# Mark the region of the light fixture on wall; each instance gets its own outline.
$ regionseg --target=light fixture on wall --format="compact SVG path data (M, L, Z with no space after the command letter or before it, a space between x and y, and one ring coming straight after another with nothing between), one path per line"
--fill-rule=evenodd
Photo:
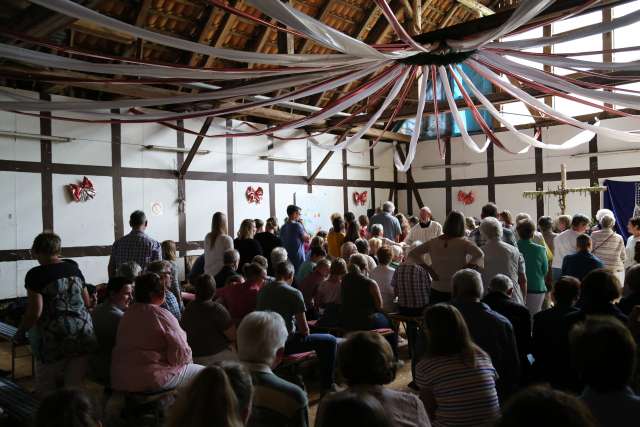
M353 164L350 163L343 163L343 165L349 168L360 169L365 169L372 170L379 169L380 167L376 165Z
M259 159L264 160L269 160L279 162L295 163L298 164L305 163L308 161L305 159L295 158L285 157L275 156L266 154L264 155L258 155Z
M0 136L6 136L19 138L39 140L48 140L52 142L70 142L74 140L74 138L69 137L53 136L49 136L45 135L28 133L11 131L4 130L0 130Z
M438 165L425 165L421 166L421 169L425 170L436 169L455 168L468 167L472 165L471 163L466 162L464 163L453 163L448 165L444 164Z
M143 147L147 150L159 151L163 152L182 153L190 153L190 148L171 147L167 146L151 145L146 145ZM197 150L195 154L202 155L206 155L210 153L210 150Z
M627 154L632 153L636 153L640 152L640 149L624 149L622 150L604 151L600 151L593 153L578 153L570 155L570 157L575 158L591 157L605 155Z

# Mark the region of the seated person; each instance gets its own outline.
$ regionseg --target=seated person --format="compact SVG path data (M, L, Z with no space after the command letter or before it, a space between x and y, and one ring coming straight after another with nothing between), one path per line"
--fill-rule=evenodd
M218 364L225 372L236 397L238 402L237 409L239 416L243 423L243 425L247 425L251 412L251 408L254 392L252 379L249 371L241 362L223 361Z
M189 272L188 280L190 284L193 284L199 275L204 274L205 257L202 253L194 262Z
M133 284L129 279L115 276L110 279L107 285L107 298L102 304L98 305L92 313L93 326L98 345L97 351L90 356L90 364L92 377L101 384L109 384L110 379L111 355L116 342L116 337L119 323L126 310L129 306L132 300Z
M271 311L257 311L247 315L240 324L238 330L238 355L241 361L247 368L251 374L255 391L251 413L247 426L269 426L308 427L308 402L306 394L301 388L275 375L271 370L281 362L288 335L287 328L283 319L279 314Z
M167 261L161 260L163 261L154 261L147 266L147 271L158 275L168 291L165 296L165 300L162 306L164 308L176 317L177 320L180 320L182 314L178 300L171 291L171 264Z
M383 302L383 311L390 313L397 311L397 306L395 302L395 293L391 284L395 271L390 265L393 255L391 247L385 246L377 250L378 265L370 274L371 279L377 283L380 290Z
M267 277L265 281L265 284L270 283L271 281L275 280L275 278L271 276L269 276L269 272L268 267L269 266L267 258L261 255L255 255L251 262L260 265L263 269L267 271Z
M323 258L316 263L313 270L302 282L298 284L298 289L302 292L307 310L306 314L308 319L314 320L318 318L318 313L319 305L316 299L318 289L321 283L325 281L329 276L331 263L327 258Z
M580 283L576 278L569 276L562 276L555 284L551 293L551 297L554 303L553 307L539 312L534 316L532 340L532 354L534 358L533 373L535 379L541 381L550 383L554 388L562 388L563 378L571 368L563 363L565 356L559 357L559 350L565 346L566 336L564 332L564 320L567 315L579 311L575 306L580 293Z
M464 318L458 309L453 305L441 303L428 307L424 316L424 331L427 344L425 354L416 367L416 381L420 389L420 395L433 424L437 426L475 426L488 425L500 415L500 409L496 385L497 373L492 363L490 356L474 343ZM481 283L480 274L477 283Z
M340 258L341 258L346 262L348 263L351 256L352 255L358 253L358 250L354 242L345 242L341 247L341 253Z
M494 427L529 427L552 426L575 427L597 427L598 425L586 405L573 395L542 386L534 386L521 391L512 397L504 408L502 415Z
M117 267L116 272L116 276L126 278L130 283L134 283L136 278L142 273L142 269L139 264L134 261L130 261L123 263Z
M637 426L640 415L640 396L636 395L630 387L636 361L636 343L627 327L615 318L608 316L593 316L574 327L570 334L570 340L573 358L579 375L585 387L580 398L589 408L601 427L626 427Z
M309 259L303 262L297 272L295 278L296 287L300 288L299 287L307 276L312 273L315 267L316 263L322 259L325 259L327 255L324 249L320 247L312 247L309 255Z
M244 316L256 309L257 297L259 291L265 282L267 275L266 271L261 265L254 263L249 264L245 264L244 270L245 278L244 282L231 285L226 284L224 288L218 290L218 301L228 309L235 325L238 325Z
M317 416L316 427L352 427L356 426L377 427L392 427L393 425L385 412L384 408L376 398L369 394L358 393L347 391L334 393L322 400Z
M364 239L357 239L355 243L357 250L360 254L364 255L367 260L367 268L365 274L369 274L376 268L377 264L375 260L370 254L370 248L368 240Z
M41 402L35 415L35 421L32 427L101 427L97 411L90 399L83 391L72 389L62 389L50 394Z
M325 326L337 326L339 322L339 309L342 278L347 274L347 263L341 258L336 258L331 263L330 273L328 278L319 285L316 300L319 307L319 311L321 316L318 323Z
M503 274L497 274L488 282L488 292L482 301L486 304L494 311L506 317L512 323L519 355L523 381L529 373L529 362L528 355L531 350L531 316L527 306L513 300L514 284L511 278Z
M192 350L193 359L195 363L205 366L209 366L216 362L227 360L237 360L236 354L232 347L236 338L236 329L230 314L224 306L212 300L216 291L215 282L212 276L208 274L203 274L195 281L195 300L188 304L180 322L187 335L187 341Z
M216 364L205 368L197 375L190 385L179 394L176 402L171 409L168 418L167 427L180 427L184 426L197 427L203 427L215 424L220 426L233 427L245 425L247 419L241 418L241 414L238 409L239 402L230 380L224 368Z
M227 279L231 276L237 274L237 272L240 260L240 254L237 250L233 249L229 249L224 252L223 257L223 267L214 277L218 289L225 286Z
M393 426L402 426L429 427L430 423L423 404L416 395L409 393L395 390L384 386L394 381L396 372L396 364L393 352L389 344L380 334L362 331L351 334L340 346L338 354L338 363L341 375L349 387L340 393L348 393L369 394L376 398L382 405L386 414ZM322 412L324 404L323 399L318 410Z
M640 264L636 264L627 269L625 276L624 288L626 296L621 299L617 305L620 310L626 315L629 316L635 305L640 305Z
M565 256L562 262L562 275L565 275L575 277L579 280L582 280L589 272L605 267L602 261L591 253L592 247L592 242L590 237L585 234L581 234L576 239L576 245L577 251L576 253Z
M136 279L134 291L135 303L130 306L121 319L112 356L111 375L111 385L114 390L126 392L151 392L176 388L188 384L204 367L192 363L192 355L185 333L174 316L160 306L164 303L166 287L156 273L146 273Z
M323 391L332 390L334 386L335 357L337 344L334 336L327 334L310 334L305 314L306 309L301 292L291 286L294 276L294 266L288 261L275 266L276 281L263 287L258 294L257 301L257 310L266 311L273 311L281 315L285 322L289 336L286 342L285 353L290 354L311 351L315 351L318 357L320 365L320 374Z

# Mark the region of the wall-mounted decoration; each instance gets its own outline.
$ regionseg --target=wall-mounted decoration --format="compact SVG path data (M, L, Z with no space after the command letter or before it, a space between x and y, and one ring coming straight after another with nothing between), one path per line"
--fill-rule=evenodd
M368 197L368 192L364 191L360 193L354 190L353 195L354 204L357 206L359 205L362 206L366 205Z
M151 204L151 210L153 214L157 216L161 216L163 213L163 206L161 202L155 202Z
M96 194L92 181L85 176L80 184L68 184L67 187L74 202L85 202L89 200L94 198Z
M259 187L255 188L252 186L248 186L245 193L246 198L248 203L251 204L251 203L260 204L262 200L264 192L262 188L263 187Z
M474 203L475 201L475 195L473 191L469 191L468 193L463 192L465 191L460 190L457 195L457 200L463 204L466 205L470 205Z

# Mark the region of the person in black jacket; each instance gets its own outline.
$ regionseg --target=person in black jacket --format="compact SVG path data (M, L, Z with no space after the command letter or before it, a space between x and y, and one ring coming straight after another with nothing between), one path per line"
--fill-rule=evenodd
M270 276L274 276L273 267L270 258L271 253L274 248L279 247L283 245L281 239L277 235L277 220L272 217L267 219L265 226L265 231L256 233L254 238L260 245L262 249L262 254L268 261L268 272Z
M551 296L554 303L553 307L535 314L533 320L532 346L531 351L534 359L533 370L533 378L540 381L548 382L555 387L559 387L565 373L570 368L564 363L560 363L567 361L566 357L559 357L559 348L567 343L564 333L564 320L567 315L578 311L575 305L580 293L580 283L576 278L569 276L562 276L554 286Z
M629 316L636 305L640 305L640 264L636 264L627 270L625 276L625 297L620 300L618 307L625 315Z
M531 316L528 307L515 301L511 298L513 291L513 282L508 276L501 274L497 274L489 283L488 288L488 292L482 301L486 304L493 310L507 318L511 323L513 327L520 361L520 367L522 372L521 381L524 383L528 377L529 366L528 353L529 355L531 344Z

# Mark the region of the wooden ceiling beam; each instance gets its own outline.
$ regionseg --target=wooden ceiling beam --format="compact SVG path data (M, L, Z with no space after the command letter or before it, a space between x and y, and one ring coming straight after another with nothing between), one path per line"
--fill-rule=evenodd
M333 4L333 0L326 0L324 4L315 18L322 22L324 22L329 15L330 17L330 11ZM302 53L307 53L308 49L315 43L311 40L307 38L304 43L299 52L299 53L304 54Z
M217 14L217 10L214 6L209 6L210 8L207 18L201 27L198 36L197 43L207 43L207 34L211 29L213 25L215 18ZM197 53L192 53L188 62L189 66L196 66L202 56L202 55Z
M213 46L217 48L223 47L224 42L229 33L236 21L237 16L227 11L219 24L220 29L217 35L214 36L212 40L216 40L215 41ZM208 56L204 66L206 68L211 67L216 58L211 56ZM237 8L242 2L242 0L229 0L229 6Z

